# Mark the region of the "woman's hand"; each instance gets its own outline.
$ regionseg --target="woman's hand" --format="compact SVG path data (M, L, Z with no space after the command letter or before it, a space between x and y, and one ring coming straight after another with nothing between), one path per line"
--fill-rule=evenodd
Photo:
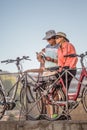
M48 61L52 61L52 58L47 56L46 59Z

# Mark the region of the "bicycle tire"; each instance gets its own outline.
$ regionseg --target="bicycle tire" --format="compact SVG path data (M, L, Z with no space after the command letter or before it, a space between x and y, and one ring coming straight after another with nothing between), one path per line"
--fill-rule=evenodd
M27 83L27 87L25 89L25 86L23 86L20 92L20 103L25 107L27 106L23 104L25 104L25 101L24 100L27 100L25 99L24 98L24 94L26 93L26 97L29 104L30 103L35 101L34 97L34 93L35 93L33 90L33 88L36 86L32 83ZM23 93L23 91L24 91L24 92Z
M0 119L3 117L6 109L5 110L6 106L5 108L6 104L6 100L3 92L0 88Z
M32 95L34 100L30 100L29 97L29 95L26 94L30 94L30 98L31 98L31 96L30 92L28 92L30 89L28 89L29 87L28 85L27 89L27 92L26 89L25 88L21 89L20 97L20 101L22 106L22 110L23 110L26 116L27 121L28 119L33 120L38 120L39 119L42 112L42 100L40 91L38 89L36 92L32 92Z
M58 113L57 117L53 118L48 115L47 113L44 115L43 115L45 119L49 120L50 121L54 121L60 119L60 117L64 111L65 109L65 105L62 106L62 105L57 106L59 105L55 103L58 108L58 112L57 115ZM66 97L61 87L59 88L58 89L57 93L59 97L59 99L58 101L65 101Z
M82 98L82 102L84 110L87 112L87 88L84 88Z
M33 89L35 85L31 83L30 85L30 82L27 86L27 91L28 89L27 94L27 99L30 104L31 102L35 101L34 96L33 97L34 93Z
M26 98L25 93L26 95L26 90L23 86L20 92L20 103L22 107L22 111L25 111L26 107Z

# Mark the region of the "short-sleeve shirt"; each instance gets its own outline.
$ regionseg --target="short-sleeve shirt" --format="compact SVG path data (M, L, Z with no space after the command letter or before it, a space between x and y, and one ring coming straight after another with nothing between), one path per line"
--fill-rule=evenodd
M58 66L64 67L65 66L69 66L71 68L76 68L76 66L78 59L77 57L67 57L67 58L63 56L65 55L72 54L76 54L76 52L75 48L71 43L67 42L66 41L63 45L62 43L62 47L60 46L58 50L58 57L59 55L58 60Z
M57 44L53 46L49 44L45 47L45 55L54 59L58 60L58 49L59 45ZM50 61L47 61L46 59L45 64L45 68L55 67L59 65L58 64Z

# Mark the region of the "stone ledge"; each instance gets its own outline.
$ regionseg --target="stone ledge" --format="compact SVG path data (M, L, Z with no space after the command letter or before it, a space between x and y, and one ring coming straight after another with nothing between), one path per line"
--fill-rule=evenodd
M40 120L38 121L0 121L0 130L87 130L87 121L55 121L51 122L53 121Z

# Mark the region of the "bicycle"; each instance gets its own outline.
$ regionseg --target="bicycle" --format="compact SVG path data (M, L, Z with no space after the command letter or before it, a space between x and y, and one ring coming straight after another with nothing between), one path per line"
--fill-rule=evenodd
M76 54L66 55L66 57L71 56L69 57L74 57L76 56L80 58L80 61L82 68L81 72L80 77L79 79L72 75L69 71L69 69L65 69L64 73L63 72L60 76L60 74L57 75L59 75L57 79L55 80L51 80L53 79L48 80L48 84L47 85L46 81L40 81L41 85L37 85L33 87L36 87L35 91L36 91L38 95L38 90L40 94L41 92L41 97L39 97L36 101L36 106L38 102L38 100L41 100L42 104L42 105L46 106L48 104L57 105L58 107L58 116L56 118L52 118L45 112L44 114L44 108L42 111L41 115L39 119L41 119L41 117L52 121L52 120L65 119L71 119L70 114L70 112L78 106L80 102L82 103L85 110L87 113L87 84L83 83L85 77L87 80L87 71L85 66L83 62L83 58L84 59L86 55L87 57L87 52L84 53L79 55ZM77 89L75 93L68 93L67 89L64 84L62 77L61 79L62 75L65 73L68 73L79 82L78 83ZM53 96L54 90L55 92L57 88L57 93L59 97L59 100L57 101L54 100ZM28 118L33 120L35 119L34 116L31 115L31 113L28 113ZM43 102L43 97L45 97L48 102L46 103ZM79 96L81 88L83 88L80 98ZM43 86L43 82L45 82L45 86ZM32 110L33 112L33 108L32 106ZM56 86L54 85L57 84ZM83 87L84 85L84 89ZM79 101L78 99L79 97ZM58 71L58 68L57 69ZM52 69L51 70L52 72ZM66 80L67 82L67 79Z
M52 93L52 94L54 93L56 88L53 87L54 86L52 85L56 83L55 80L56 76L55 78L55 75L50 75L52 76L42 76L38 77L37 83L36 81L35 84L31 83L33 84L29 84L30 88L32 88L33 86L32 93L32 98L33 96L34 100L29 100L29 106L26 107L28 107L27 110L28 110L27 113L27 118L31 120L35 120L42 119L44 116L46 119L46 105L51 104L52 104L51 100L49 98L51 94ZM65 100L65 96L61 89L58 89L58 95L60 96L60 100L64 100L63 101ZM35 116L35 112L36 112L35 107L38 107L39 111L39 113L37 113L39 115ZM45 96L46 100L49 100L48 103L47 103L43 101L43 100ZM38 69L38 72L42 72L43 71L42 69ZM53 86L52 92L49 90L52 88ZM58 69L58 67L55 68L55 67L52 69ZM26 71L29 72L33 70L31 70ZM47 68L46 72L48 70ZM36 69L35 72L37 71ZM62 107L64 107L63 105ZM50 94L49 92L50 91Z
M30 97L28 98L28 95L31 95L32 99L33 98L31 94L31 90L30 92L27 79L27 77L26 73L23 73L21 61L24 60L30 60L29 57L30 56L22 56L24 57L19 58L21 57L17 57L15 60L11 59L6 60L2 61L1 62L1 63L5 63L7 64L11 63L15 63L18 70L17 77L16 83L13 84L8 92L5 92L3 84L1 78L0 81L0 119L3 117L6 110L8 111L9 110L13 110L15 108L16 104L17 101L20 100L21 105L23 105L22 96L25 91L26 88L26 97L28 100ZM21 88L20 95L20 99L15 99L18 97L16 97L18 88L19 88L19 85ZM11 93L12 91L12 95Z

